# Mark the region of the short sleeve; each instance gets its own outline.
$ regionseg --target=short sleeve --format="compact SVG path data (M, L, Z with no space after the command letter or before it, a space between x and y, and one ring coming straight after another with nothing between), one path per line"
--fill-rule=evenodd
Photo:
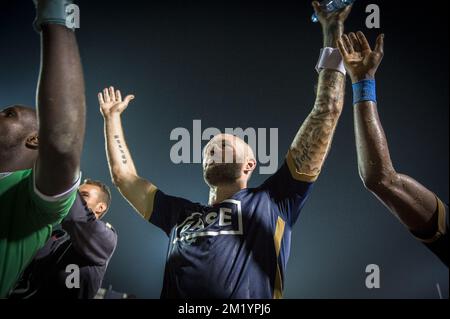
M182 214L187 206L192 205L192 202L182 198L178 197L171 196L166 194L160 190L157 190L155 195L152 212L148 221L161 229L169 236L170 236L171 231L176 224L179 216Z
M39 217L41 223L52 224L59 224L68 213L76 198L78 188L80 184L81 174L77 180L72 186L71 188L61 194L54 196L48 196L43 194L36 188L34 170L28 178L28 188L31 199L35 207L34 213Z
M282 218L291 226L294 225L309 195L313 185L314 177L298 174L293 167L292 159L289 152L286 159L280 168L261 185L260 188L267 191L272 201L276 203Z
M449 222L448 205L444 204L440 199L436 197L437 199L437 210L436 210L438 225L436 234L431 238L424 239L420 238L413 234L420 241L438 257L444 264L448 266L449 262L449 240L448 236Z

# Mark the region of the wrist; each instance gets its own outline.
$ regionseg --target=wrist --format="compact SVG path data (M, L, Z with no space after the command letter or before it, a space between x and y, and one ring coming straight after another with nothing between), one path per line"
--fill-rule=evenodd
M350 74L350 76L352 83L353 84L366 80L375 80L375 76L370 74L360 74L356 75Z
M116 112L112 112L114 113L103 114L103 119L104 117L105 122L108 121L113 121L120 120L121 114Z
M376 83L374 78L370 79L366 79L356 82L355 81L352 85L353 93L353 104L355 105L362 102L370 101L376 103L377 103L376 92Z
M324 47L331 47L336 48L337 46L337 42L341 37L343 34L344 28L344 24L340 22L334 22L329 24L323 25Z
M330 21L323 24L322 23L322 28L324 31L327 30L332 31L339 30L343 30L344 28L344 22L338 21Z
M324 69L329 69L338 71L345 75L346 75L346 70L343 61L342 57L338 49L334 48L327 47L320 49L320 56L315 68L318 73Z

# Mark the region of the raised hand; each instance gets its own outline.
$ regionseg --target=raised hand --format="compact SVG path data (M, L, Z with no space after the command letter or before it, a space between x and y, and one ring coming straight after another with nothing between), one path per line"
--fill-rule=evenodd
M372 50L364 34L360 31L356 33L351 33L348 35L343 35L338 41L338 47L343 58L345 66L351 78L353 83L355 83L365 79L373 79L384 55L384 34L379 35L376 41L375 49Z
M130 101L134 99L134 95L127 95L123 101L120 90L115 90L112 86L104 89L103 92L98 93L98 99L100 106L100 110L103 117L107 117L115 114L120 115L127 108Z
M348 16L351 11L352 5L348 6L341 10L329 13L325 12L321 9L320 3L318 1L314 1L312 4L318 18L318 19L322 26L326 26L340 23L344 23Z
M348 6L341 10L334 12L330 13L324 12L320 6L320 2L314 1L312 4L322 28L323 32L324 47L331 47L336 48L338 39L341 37L344 31L344 23L348 16L351 11L352 6Z

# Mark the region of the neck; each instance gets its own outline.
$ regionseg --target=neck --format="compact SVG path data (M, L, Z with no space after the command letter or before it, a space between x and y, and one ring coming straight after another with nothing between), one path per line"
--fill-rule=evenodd
M221 202L229 198L242 189L246 188L248 183L240 181L236 181L235 183L215 186L211 186L210 188L209 197L209 205L213 205Z
M36 152L32 150L25 150L9 149L5 151L0 149L0 172L11 172L28 169L32 168L34 164L34 156L29 152Z

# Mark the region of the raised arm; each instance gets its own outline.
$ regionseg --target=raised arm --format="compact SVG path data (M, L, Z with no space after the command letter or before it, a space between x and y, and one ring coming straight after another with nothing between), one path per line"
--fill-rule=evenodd
M38 86L37 101L39 124L39 149L36 176L36 184L39 191L46 195L55 195L63 193L72 187L79 177L80 158L83 144L85 128L85 102L84 81L81 63L75 33L63 25L51 24L43 24L41 32L42 55L40 76ZM46 1L38 1L43 4Z
M316 100L312 110L301 126L292 143L290 148L290 152L296 170L305 181L313 181L317 179L330 148L334 132L343 107L345 86L345 75L339 71L326 68L320 71ZM344 27L344 22L350 12L351 7L332 14L325 14L321 10L318 2L314 2L313 5L323 29L324 43L324 47L336 48L337 44L337 40L341 37Z
M108 163L113 183L117 186L120 192L134 208L138 212L147 220L149 219L153 208L153 204L156 188L152 183L138 176L137 172L130 153L126 143L123 131L121 117L122 112L127 108L129 103L135 96L129 95L122 101L121 92L111 87L108 89L104 89L103 92L98 94L100 109L104 119L105 139Z
M387 140L378 115L375 94L375 74L384 54L384 35L380 35L377 39L376 45L373 51L363 33L359 31L357 34L351 33L339 41L340 50L356 91L354 105L354 120L359 172L365 187L369 190L396 216L400 219L402 223L416 235L422 238L430 238L437 232L437 198L432 192L410 177L399 173L394 168L390 156Z

